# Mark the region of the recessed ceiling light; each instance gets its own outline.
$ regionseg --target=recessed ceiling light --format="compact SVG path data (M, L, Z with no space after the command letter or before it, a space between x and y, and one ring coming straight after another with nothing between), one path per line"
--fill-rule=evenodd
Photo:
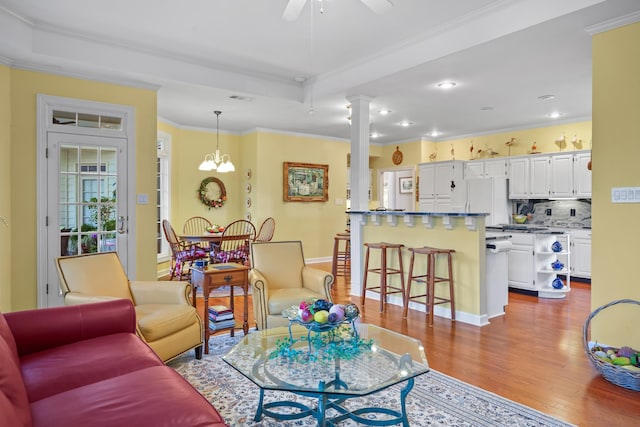
M379 114L382 115L387 115L391 113L391 110L387 109L381 109L380 111L379 109Z
M556 119L562 116L563 114L559 112L553 112L549 114L548 117L552 119Z
M403 127L407 127L413 125L413 122L407 121L406 120L399 123L399 125Z
M493 107L489 106L483 106L485 107L481 107L480 110L485 111L489 111L493 110Z
M436 137L440 135L440 132L439 132L435 130L433 130L430 134L431 137Z
M437 87L443 89L448 89L452 88L456 86L456 83L452 81L445 81L443 82L439 83L438 82Z
M555 95L549 94L545 95L542 95L538 97L538 99L543 100L550 100L555 99Z
M372 132L370 135L370 137L375 139L380 137L383 135L377 132Z

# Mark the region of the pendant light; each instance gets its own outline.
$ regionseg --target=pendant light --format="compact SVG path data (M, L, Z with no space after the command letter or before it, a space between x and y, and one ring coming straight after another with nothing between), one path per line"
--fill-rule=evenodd
M203 162L199 165L199 170L204 171L212 171L216 170L221 173L234 172L235 168L228 154L220 155L219 146L219 116L222 111L214 111L216 118L216 128L217 132L216 135L217 143L215 153L206 154Z

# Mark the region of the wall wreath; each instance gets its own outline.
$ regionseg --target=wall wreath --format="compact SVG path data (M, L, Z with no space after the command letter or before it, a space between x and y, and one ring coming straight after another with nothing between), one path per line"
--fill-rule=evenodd
M225 186L222 181L214 177L207 177L202 181L198 190L198 200L210 209L213 208L219 208L223 206L227 199Z

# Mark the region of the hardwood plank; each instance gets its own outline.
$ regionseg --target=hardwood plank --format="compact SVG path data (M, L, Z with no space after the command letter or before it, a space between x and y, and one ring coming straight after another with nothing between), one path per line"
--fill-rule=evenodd
M425 313L409 309L408 319L402 319L402 307L387 305L384 313L378 313L378 301L367 299L364 307L360 307L363 322L375 324L420 339L425 347L428 360L432 368L468 383L580 426L617 426L638 425L640 418L640 394L611 384L602 378L584 353L582 342L582 328L590 312L590 285L572 281L572 290L564 300L544 299L510 292L506 315L492 319L490 325L477 327L462 323L455 323L436 316L432 328L427 327ZM333 288L334 301L343 303L350 302L360 305L358 299L350 297L350 287L343 277L338 277ZM330 262L313 266L331 272ZM254 316L250 312L250 325L255 326ZM225 303L225 299L217 299L218 303ZM238 298L236 306L242 303Z

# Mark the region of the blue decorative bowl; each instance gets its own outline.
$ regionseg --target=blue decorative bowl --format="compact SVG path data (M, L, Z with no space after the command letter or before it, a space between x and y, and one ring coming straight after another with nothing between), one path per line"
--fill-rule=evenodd
M561 270L564 268L564 264L558 260L557 260L551 263L551 265L552 269L556 271Z
M564 285L563 281L559 278L555 278L552 283L552 287L555 289L561 289L565 286Z
M563 248L562 247L561 243L557 241L555 241L551 246L552 251L555 252L561 252Z

